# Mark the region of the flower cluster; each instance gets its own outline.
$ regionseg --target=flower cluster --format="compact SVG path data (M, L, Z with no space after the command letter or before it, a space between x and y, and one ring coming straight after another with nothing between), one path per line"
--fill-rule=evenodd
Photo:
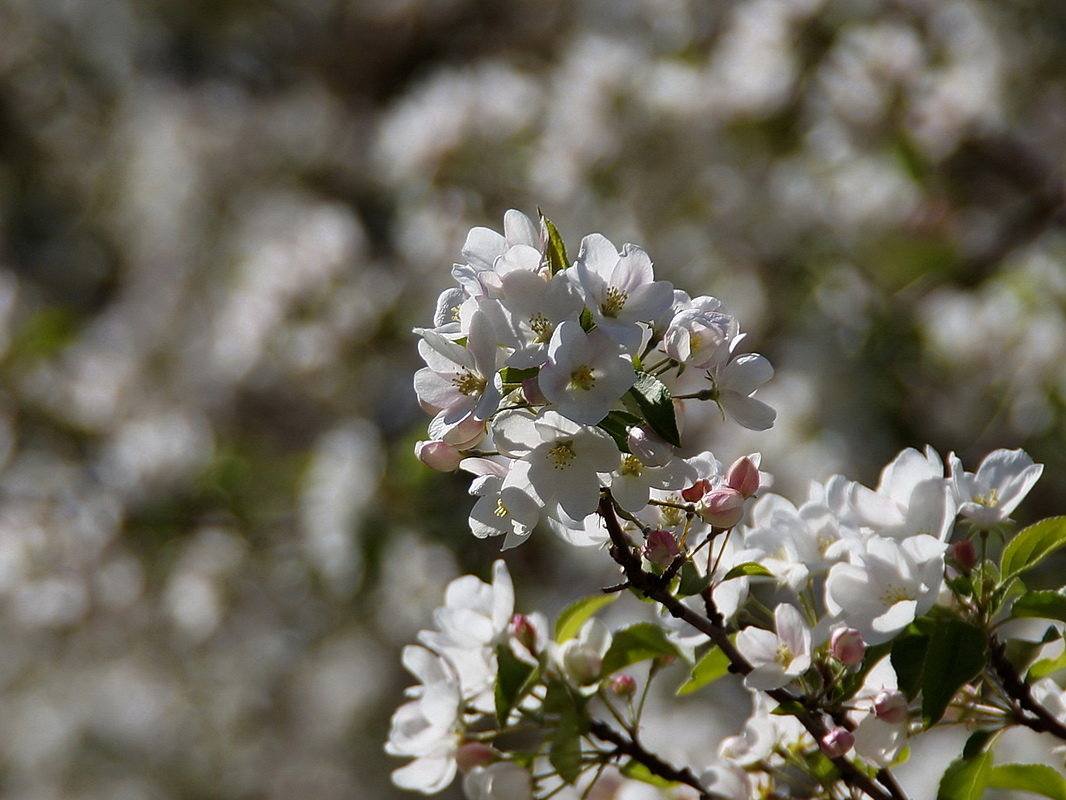
M542 519L576 542L586 537L587 519L597 510L601 488L609 485L627 513L640 513L657 494L704 485L708 516L733 515L739 508L737 491L715 492L726 486L713 458L680 458L680 399L714 400L725 415L754 430L770 428L776 413L753 395L774 371L762 355L736 352L744 336L736 319L724 312L717 298L691 296L654 277L651 259L642 248L627 243L620 251L601 234L586 235L572 265L554 227L544 219L539 226L513 209L505 214L503 234L483 228L472 229L462 250L465 261L451 270L458 285L440 294L433 328L418 329L419 351L427 365L415 374L414 385L422 406L435 415L429 427L431 439L417 443L417 455L430 467L448 470L458 467L477 476L470 490L478 499L470 516L471 530L479 537L502 535L504 549L522 542Z
M944 460L932 448L903 450L885 467L873 488L837 475L812 483L800 504L772 493L758 453L725 462L683 440L683 400L713 401L726 417L756 431L771 427L775 411L752 395L773 373L763 356L737 352L741 325L712 297L693 298L654 277L648 254L632 244L619 249L597 233L585 237L573 265L552 223L509 211L502 233L473 229L453 274L459 285L440 295L434 327L417 331L426 366L414 378L420 400L435 416L416 453L429 466L473 473L470 527L477 537L502 536L505 549L521 543L540 522L574 545L605 545L624 581L567 608L551 629L543 615L513 616L513 587L501 561L490 586L469 575L451 584L431 630L403 654L406 667L421 681L394 717L388 752L415 759L394 774L396 784L429 793L442 789L462 768L467 796L474 799L551 797L571 786L584 797L603 781L641 780L674 787L677 798L784 796L797 768L823 787L841 784L877 800L902 800L907 796L889 769L907 757L907 742L945 718L994 732L1019 724L1066 741L1066 698L1050 676L1066 666L1060 642L1066 607L1061 592L1027 590L1020 577L1066 544L1066 518L1047 519L1011 537L1012 515L1044 470L1022 450L995 450L971 473L953 452ZM716 758L693 768L673 765L644 747L639 735L649 687L676 662L690 667L676 694L687 695L732 672L752 696L752 713L740 733L721 741ZM951 766L943 781L992 781L986 735ZM627 589L653 604L637 622L610 629L595 615ZM1006 646L1015 621L1042 620L1036 642L1022 659ZM1010 765L994 785L1006 787L1050 779L1034 765ZM637 703L638 681L624 670L639 662L651 662ZM510 749L501 744L521 732L526 745Z

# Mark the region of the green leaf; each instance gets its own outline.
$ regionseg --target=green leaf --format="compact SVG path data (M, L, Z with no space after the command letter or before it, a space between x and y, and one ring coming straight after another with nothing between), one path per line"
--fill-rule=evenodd
M1066 668L1066 651L1055 658L1049 658L1038 660L1028 669L1027 680L1034 681L1048 676L1062 669Z
M510 648L509 644L505 642L497 646L497 657L498 669L495 687L495 703L497 720L500 725L505 725L510 713L522 696L526 687L537 668L533 665L519 659Z
M680 446L680 440L671 393L663 383L649 373L639 373L635 384L623 398L624 402L643 417L657 434L673 445Z
M680 572L680 578L676 593L680 597L685 597L700 594L710 583L710 575L700 573L699 571L691 561L687 561L683 563Z
M549 761L563 780L570 784L574 783L581 773L581 744L582 722L575 710L563 715L555 727L549 751Z
M546 250L550 272L553 275L560 271L569 267L569 262L562 238L553 222L541 215L541 220L548 234Z
M1000 560L1000 569L1004 581L1037 565L1054 552L1066 545L1066 516L1059 516L1042 520L1020 531L1005 547Z
M600 610L615 601L618 597L618 593L595 595L578 600L566 608L560 615L556 623L555 642L560 643L577 635L587 620Z
M926 650L922 681L922 711L924 725L928 727L940 720L951 700L962 686L975 677L985 664L987 652L987 641L985 633L979 628L959 620L938 620Z
M1066 596L1056 591L1032 591L1023 595L1016 600L1012 608L1012 616L1017 618L1024 617L1034 617L1052 620L1066 621Z
M528 379L536 376L539 372L539 367L521 369L513 367L505 367L500 370L501 379L504 384L519 384Z
M722 580L727 581L737 577L748 576L760 576L773 577L773 573L762 565L755 562L746 562L737 565L728 571Z
M611 645L604 657L602 675L605 677L625 667L643 660L665 656L681 657L681 651L669 641L661 628L653 623L639 623L614 633Z
M1006 764L991 768L988 780L988 786L1003 789L1018 790L1035 794L1055 800L1066 800L1066 779L1055 768L1042 764Z
M644 765L634 760L628 760L619 770L625 777L636 780L661 788L668 788L680 785L676 782L673 782L654 774Z
M987 645L985 635L981 629L957 619L939 618L934 620L918 620L896 639L891 650L892 663L897 673L899 689L911 700L921 692L923 721L927 728L939 720L957 691L977 674L984 665Z
M977 730L968 737L963 749L962 756L963 759L970 759L984 751L992 742L997 731L992 730Z
M616 410L608 413L606 417L596 425L609 434L622 452L630 452L628 442L628 432L631 427L638 424L642 421L640 417L623 411Z
M692 669L689 679L676 691L677 697L689 694L712 683L725 675L729 673L730 661L722 650L716 646L712 646L696 663Z
M992 753L983 752L971 759L960 759L951 763L942 777L938 789L937 800L981 800L987 785L992 766Z
M790 700L778 704L770 713L774 715L783 716L797 716L803 714L807 709L803 704L795 700Z

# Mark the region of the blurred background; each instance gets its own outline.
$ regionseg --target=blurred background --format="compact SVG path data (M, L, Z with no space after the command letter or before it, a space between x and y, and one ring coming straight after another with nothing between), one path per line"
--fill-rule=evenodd
M469 536L465 478L428 472L410 452L426 425L410 386L417 359L411 327L426 324L471 225L497 227L509 206L554 219L573 253L585 232L645 245L662 277L692 293L717 295L779 371L760 395L779 409L778 426L759 436L712 424L702 442L725 460L759 449L781 492L802 500L808 479L842 471L869 484L900 447L929 443L974 468L989 449L1022 446L1048 467L1019 520L1066 511L1066 212L1066 5L1022 0L755 0L721 3L692 0L4 0L0 5L0 724L0 796L17 799L398 798L381 745L407 679L397 659L456 574L486 574L498 546ZM523 609L555 610L611 579L604 555L565 548L545 531L509 556Z

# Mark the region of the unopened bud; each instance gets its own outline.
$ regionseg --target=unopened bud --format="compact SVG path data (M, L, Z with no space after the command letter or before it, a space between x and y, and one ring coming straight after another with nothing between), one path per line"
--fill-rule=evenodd
M522 390L525 400L532 405L542 405L548 402L540 388L538 380L539 376L535 376L525 379L522 383Z
M643 425L636 425L628 429L627 444L631 453L647 466L660 467L665 466L674 458L674 451L671 445Z
M497 760L498 754L494 749L482 743L470 741L460 745L455 754L456 763L460 771L466 773L477 767L484 767Z
M584 686L594 683L599 680L602 664L602 658L594 649L575 640L569 640L562 645L561 662L568 675L580 686Z
M950 547L950 557L964 570L969 570L973 568L977 561L977 556L976 549L971 539L962 539L953 543Z
M885 722L895 724L904 722L908 717L908 703L905 696L901 692L893 690L883 690L874 697L873 704L876 717Z
M440 439L444 442L451 445L460 450L465 450L474 447L486 436L487 426L486 421L476 419L472 413L456 425L448 430ZM431 430L430 435L437 435Z
M697 510L700 517L706 522L718 528L730 528L739 522L744 512L744 497L737 490L730 488L718 488L707 494L701 499Z
M425 465L435 470L445 472L456 470L463 457L457 448L442 441L418 441L415 446L415 454Z
M516 614L512 617L511 624L511 633L516 641L532 654L536 653L536 645L537 637L536 630L529 618L522 614Z
M845 755L854 745L854 735L849 731L843 728L834 728L826 733L822 738L820 742L820 746L823 753L828 757L833 758Z
M741 494L744 498L750 498L756 493L760 485L760 476L758 467L750 457L746 456L737 460L729 469L726 475L726 482L728 486Z
M834 629L830 641L830 652L832 656L846 666L857 666L863 661L866 650L866 644L860 632L854 628L846 627Z
M673 534L665 530L652 530L648 535L644 549L644 557L656 568L660 571L666 569L678 554L679 550L677 541Z
M629 698L633 697L636 691L636 682L634 678L627 674L618 674L612 678L609 685L612 692L616 695L623 698Z
M697 503L710 489L710 483L705 479L699 479L693 486L681 491L681 494L684 500L691 503Z

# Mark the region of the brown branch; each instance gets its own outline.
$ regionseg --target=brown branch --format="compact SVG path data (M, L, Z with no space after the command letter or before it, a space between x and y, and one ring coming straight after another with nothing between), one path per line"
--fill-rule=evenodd
M639 557L619 523L609 494L605 494L600 500L599 513L603 518L612 543L609 553L621 567L629 585L661 605L673 616L685 622L706 635L722 650L730 662L730 671L740 675L746 675L754 669L730 641L721 616L714 607L708 591L704 596L708 612L707 617L695 612L672 595L661 578L644 571ZM906 796L893 779L881 780L880 785L849 760L842 756L831 759L845 783L862 791L875 800L906 800ZM801 706L805 709L795 715L817 743L828 731L816 707L812 707L809 698L794 695L783 688L765 692L780 704L790 707Z
M1033 698L1029 687L1020 676L1007 657L1005 644L992 635L989 646L990 660L1004 692L1015 707L1014 720L1036 732L1048 733L1066 742L1066 727L1053 715Z
M646 750L635 740L626 737L600 720L591 720L589 731L599 739L614 745L616 753L628 756L648 769L651 773L667 780L685 784L695 789L699 794L700 800L711 800L722 796L709 793L702 785L696 775L688 768L678 768L669 764L654 754Z

